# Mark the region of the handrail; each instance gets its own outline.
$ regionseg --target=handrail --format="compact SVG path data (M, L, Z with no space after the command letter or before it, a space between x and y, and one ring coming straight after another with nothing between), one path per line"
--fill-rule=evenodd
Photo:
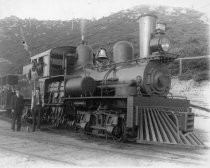
M206 58L210 58L210 55L204 55L206 56L202 56L188 57L178 58L175 60L183 60L196 59Z

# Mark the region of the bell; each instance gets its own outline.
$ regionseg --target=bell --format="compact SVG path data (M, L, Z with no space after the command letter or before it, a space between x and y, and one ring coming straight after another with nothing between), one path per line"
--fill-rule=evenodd
M108 58L106 54L106 50L104 48L100 48L102 49L99 49L96 59L99 60L109 59Z

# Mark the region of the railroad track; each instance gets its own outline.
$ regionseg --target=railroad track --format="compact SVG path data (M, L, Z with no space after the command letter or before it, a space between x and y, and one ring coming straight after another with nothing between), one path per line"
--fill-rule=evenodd
M34 154L30 153L30 155L28 152L24 152L12 149L6 147L0 146L0 149L11 152L16 154L20 154L26 157L38 159L49 161L53 163L58 163L74 166L76 166L76 164L72 162L59 160L60 159L56 159L49 157L48 157L41 155Z
M29 133L21 132L17 134L16 132L8 132L8 128L4 128L0 127L0 132L1 136L10 137L10 138L26 140L33 141L37 143L42 143L58 147L73 148L79 150L85 150L95 152L99 151L104 153L119 154L128 157L139 159L139 158L150 159L158 161L162 161L173 162L183 164L190 164L197 165L204 164L205 160L201 158L202 152L204 150L187 149L183 150L179 149L178 150L172 149L172 151L164 148L160 148L155 146L141 145L130 144L110 142L105 140L90 138L86 136L82 137L70 132L70 136L77 139L77 141L72 141L70 137L66 137L64 142L60 142L59 136L53 136L56 138L51 138L54 134L47 132L44 133L42 132ZM47 157L40 155L28 153L21 151L17 148L13 148L5 146L5 144L0 144L1 149L34 157L40 158L46 160L52 161L59 162L66 164L74 165L74 162L65 161L58 159L53 158L55 157ZM94 142L95 146L89 145L88 142Z

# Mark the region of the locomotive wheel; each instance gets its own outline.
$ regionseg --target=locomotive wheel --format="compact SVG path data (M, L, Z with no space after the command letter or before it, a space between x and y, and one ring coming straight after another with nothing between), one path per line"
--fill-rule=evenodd
M92 128L90 128L91 124L90 122L87 122L85 128L85 132L92 132Z
M126 140L126 134L125 129L126 131L125 127L125 124L123 120L121 119L120 125L119 123L117 126L115 126L112 132L112 134L115 140L123 142L127 141Z
M112 132L112 134L115 140L120 141L122 140L122 130L121 126L117 126L119 125L115 126Z

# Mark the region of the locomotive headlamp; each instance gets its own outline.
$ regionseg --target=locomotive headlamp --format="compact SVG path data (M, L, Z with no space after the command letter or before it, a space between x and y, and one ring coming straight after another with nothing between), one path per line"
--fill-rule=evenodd
M160 40L160 44L163 51L167 52L169 50L170 44L170 40L166 37L162 37Z
M169 49L170 45L170 41L166 36L160 35L158 36L157 36L152 39L151 38L150 45L150 49L151 53L156 52L167 52Z

